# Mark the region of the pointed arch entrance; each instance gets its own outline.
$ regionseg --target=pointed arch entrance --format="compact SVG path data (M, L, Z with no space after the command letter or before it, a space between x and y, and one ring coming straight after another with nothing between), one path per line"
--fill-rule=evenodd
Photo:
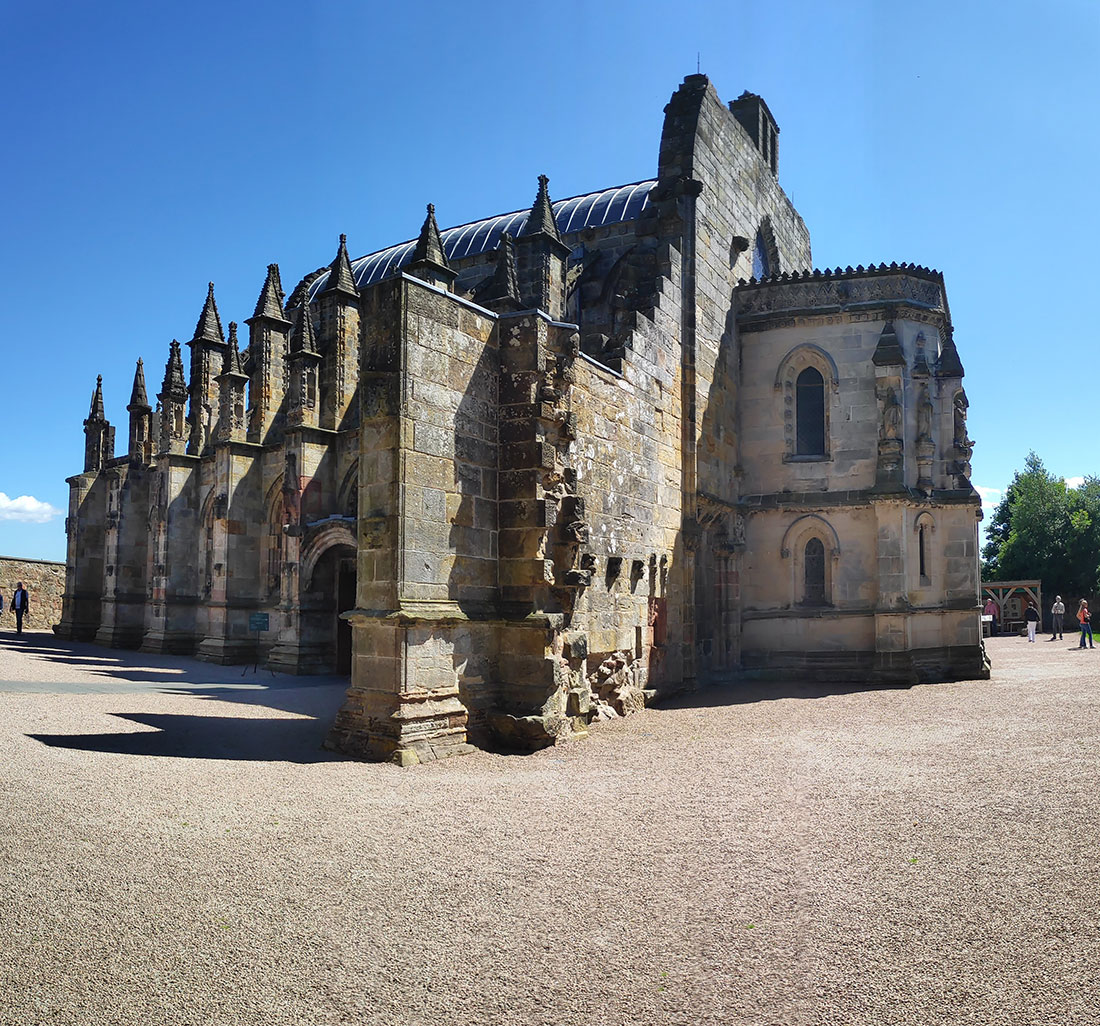
M350 674L352 658L351 625L340 615L356 607L356 558L355 539L347 519L342 517L321 527L308 542L302 561L300 608L302 641L320 653L323 666L327 672Z

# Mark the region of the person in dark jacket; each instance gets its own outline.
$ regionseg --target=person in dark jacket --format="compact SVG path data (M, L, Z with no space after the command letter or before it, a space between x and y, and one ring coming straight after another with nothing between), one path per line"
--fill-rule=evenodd
M1036 631L1040 617L1034 602L1029 601L1025 614L1025 619L1027 624L1028 642L1035 642L1036 638Z
M22 581L18 581L11 600L11 608L15 615L16 619L16 631L18 635L22 634L23 619L29 608L29 598L27 590L24 587Z

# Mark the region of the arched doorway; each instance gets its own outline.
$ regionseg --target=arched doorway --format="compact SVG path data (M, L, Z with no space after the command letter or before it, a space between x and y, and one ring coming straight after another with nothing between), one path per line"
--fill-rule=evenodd
M351 674L352 644L351 624L339 615L355 608L356 590L356 554L353 546L345 544L334 544L324 550L313 562L312 571L304 586L301 601L301 628L304 641L323 653L324 669L328 672Z

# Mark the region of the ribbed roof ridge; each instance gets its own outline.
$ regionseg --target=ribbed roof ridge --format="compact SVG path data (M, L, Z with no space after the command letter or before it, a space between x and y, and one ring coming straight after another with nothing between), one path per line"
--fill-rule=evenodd
M648 203L648 197L657 181L649 179L554 201L552 207L559 232L563 236L585 229L634 220L641 215ZM440 231L441 243L449 263L496 250L502 233L506 230L514 236L527 220L531 210L523 209L465 223ZM351 264L356 284L362 289L397 272L411 261L417 240L411 239L356 258ZM323 270L307 285L310 297L314 299L327 284L329 271ZM296 303L297 286L290 302Z

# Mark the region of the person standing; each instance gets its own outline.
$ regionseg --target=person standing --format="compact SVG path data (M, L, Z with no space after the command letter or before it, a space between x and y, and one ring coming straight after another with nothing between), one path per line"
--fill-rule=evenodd
M1051 610L1052 614L1052 636L1050 641L1062 638L1063 624L1065 608L1060 595L1057 595L1055 602L1052 606Z
M1036 632L1039 619L1039 614L1033 601L1029 601L1025 614L1027 626L1028 642L1033 643L1036 639Z
M987 601L983 610L983 614L992 617L991 624L991 634L996 635L998 632L998 608L996 603L991 596Z
M27 591L24 587L22 581L18 581L11 600L11 608L15 615L16 619L16 634L21 636L22 632L23 619L29 608L29 599Z
M1089 643L1088 648L1093 649L1093 638L1090 620L1090 613L1088 607L1087 599L1081 599L1079 603L1079 608L1077 616L1081 629L1081 633L1080 648L1085 648L1085 640L1087 635Z

